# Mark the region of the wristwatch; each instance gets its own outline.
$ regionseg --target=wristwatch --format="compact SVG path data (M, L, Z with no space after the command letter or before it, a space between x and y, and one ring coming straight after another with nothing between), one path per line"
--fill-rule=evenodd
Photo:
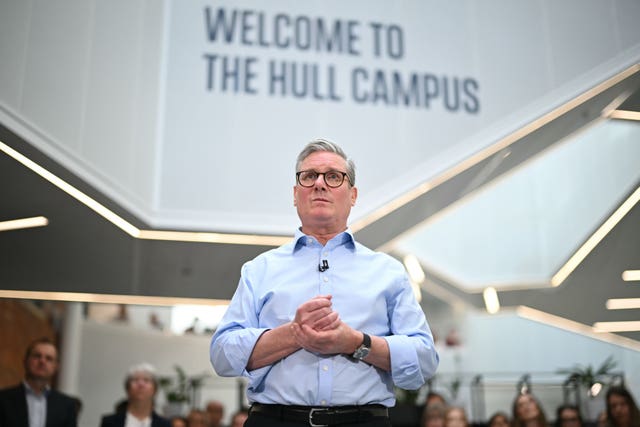
M369 353L371 348L371 337L365 333L363 333L363 340L362 344L358 347L352 355L353 359L361 360L366 357Z

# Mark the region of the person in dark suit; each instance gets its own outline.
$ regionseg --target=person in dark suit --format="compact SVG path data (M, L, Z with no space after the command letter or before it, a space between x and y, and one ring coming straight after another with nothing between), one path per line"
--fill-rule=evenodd
M126 425L146 425L152 427L171 427L171 423L169 419L163 418L154 411L154 400L158 387L157 379L155 373L155 369L150 364L144 363L132 367L127 374L125 381L125 388L127 395L126 406L123 411L118 411L113 414L103 416L101 423L101 427L123 427Z
M53 342L47 338L41 338L31 343L26 350L24 359L25 379L21 384L0 391L0 427L77 427L77 400L60 392L51 389L50 383L58 368L58 357L57 350Z

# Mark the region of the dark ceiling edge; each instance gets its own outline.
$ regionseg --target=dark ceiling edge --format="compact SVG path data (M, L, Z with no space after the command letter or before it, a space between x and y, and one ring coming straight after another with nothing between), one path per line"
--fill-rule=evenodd
M125 220L138 228L147 228L148 224L121 206L108 196L61 164L30 143L8 127L0 122L0 141L77 189L106 207ZM36 174L25 166L19 165L30 173ZM48 183L53 189L54 184Z

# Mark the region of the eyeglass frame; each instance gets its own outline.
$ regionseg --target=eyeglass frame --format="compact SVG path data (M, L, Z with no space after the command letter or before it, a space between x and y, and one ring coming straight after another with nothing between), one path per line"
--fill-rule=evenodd
M331 188L339 188L344 182L346 177L347 182L351 185L351 181L347 172L336 170L331 170L324 172L318 172L312 169L304 170L296 172L296 180L297 184L304 188L311 188L316 184L312 184L308 186L304 185L300 182L300 174L307 172L312 172L318 175L318 176L322 175L324 183ZM339 185L333 186L328 183L326 179L326 173L337 173L342 175L342 180ZM317 181L317 176L313 182Z

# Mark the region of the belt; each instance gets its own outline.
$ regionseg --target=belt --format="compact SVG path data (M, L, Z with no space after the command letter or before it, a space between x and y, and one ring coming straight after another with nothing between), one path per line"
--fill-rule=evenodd
M276 418L286 421L305 423L313 427L339 425L343 424L367 422L376 417L388 417L388 408L381 405L347 406L325 407L293 406L255 403L250 407L250 413L259 413L269 417Z

